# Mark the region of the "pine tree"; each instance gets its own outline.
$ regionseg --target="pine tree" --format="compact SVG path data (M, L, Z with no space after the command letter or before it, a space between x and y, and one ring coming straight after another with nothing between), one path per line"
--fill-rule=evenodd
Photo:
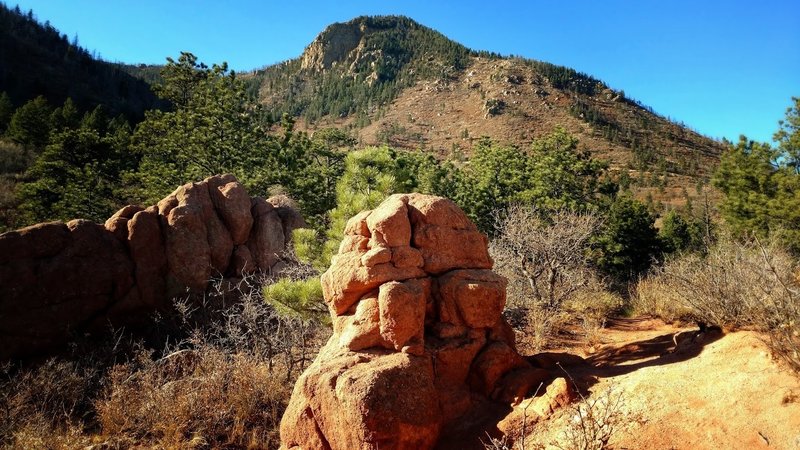
M14 107L7 93L3 92L0 96L0 136L4 133L8 126L13 115L14 111Z
M47 144L50 132L50 120L51 108L44 97L40 96L26 103L15 111L6 130L6 135L13 141L29 149L37 152L41 152Z

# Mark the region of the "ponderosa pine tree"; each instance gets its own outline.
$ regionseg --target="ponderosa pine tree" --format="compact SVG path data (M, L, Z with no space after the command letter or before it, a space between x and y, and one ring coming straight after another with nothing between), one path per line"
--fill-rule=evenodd
M779 146L773 147L767 143L754 142L742 136L736 145L732 145L722 156L720 165L713 178L714 185L725 195L720 207L725 222L736 235L743 236L752 233L759 237L778 236L793 252L800 252L800 111L800 99L793 98L794 105L787 110L786 118L779 123L780 127L773 137Z
M275 151L275 141L266 138L266 132L257 120L258 115L248 101L243 84L234 72L229 71L225 63L208 67L198 61L192 53L183 52L177 61L170 58L162 71L163 84L157 89L158 95L172 104L170 111L148 110L144 121L137 127L134 135L135 149L141 154L142 160L138 173L133 176L139 180L142 197L153 202L188 180L198 180L215 174L232 173L249 187L266 184L264 180L272 166L270 159Z
M41 96L29 101L15 111L11 118L10 122L6 131L6 136L15 142L30 150L37 152L41 152L48 142L51 127L50 124L50 117L52 109L44 97Z
M578 210L589 207L596 202L605 189L604 184L599 181L604 174L606 166L604 162L592 159L588 153L577 150L578 140L561 128L557 128L554 132L534 142L529 153L513 147L500 146L485 138L479 143L470 162L454 175L457 185L453 194L456 201L484 233L492 234L494 222L493 212L517 203L535 206L540 211L564 209Z
M67 128L52 135L50 142L26 173L25 178L32 181L21 184L18 190L21 210L27 223L58 219L63 220L82 218L102 222L124 203L121 174L135 169L137 162L134 155L128 152L131 132L130 126L121 118L108 121L98 109L86 115L83 120L76 128Z
M777 142L781 152L782 164L786 166L794 169L795 173L800 175L800 97L792 97L793 105L786 110L786 116L784 120L779 121L779 130L774 134L773 139Z

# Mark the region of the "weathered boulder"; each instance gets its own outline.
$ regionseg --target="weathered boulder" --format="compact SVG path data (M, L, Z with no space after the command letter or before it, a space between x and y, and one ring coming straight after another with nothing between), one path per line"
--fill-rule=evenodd
M274 200L278 206L259 198L251 199L242 185L231 175L220 175L180 187L150 208L133 205L124 206L102 225L80 220L39 224L0 235L0 343L0 360L36 354L63 343L71 333L90 331L109 324L126 325L135 323L150 312L168 307L171 296L188 290L205 291L210 278L224 275L235 276L258 271L269 272L275 271L293 229L305 224L286 198Z
M323 292L332 316L333 334L312 365L299 378L281 424L282 449L378 449L433 449L445 431L478 406L495 400L511 409L511 404L519 401L542 381L544 372L535 368L515 351L513 332L501 315L505 302L506 280L493 272L486 239L451 200L419 194L399 194L391 196L375 209L355 215L345 226L345 235L331 266L322 276Z

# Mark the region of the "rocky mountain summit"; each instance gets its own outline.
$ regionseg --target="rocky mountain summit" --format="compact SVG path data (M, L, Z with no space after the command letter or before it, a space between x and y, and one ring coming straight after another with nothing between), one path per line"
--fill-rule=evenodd
M132 205L123 207L102 225L79 219L65 223L57 222L39 224L0 235L0 353L0 360L34 354L64 343L69 334L101 328L110 323L119 326L135 322L137 318L167 306L172 297L187 290L204 291L212 277L228 276L239 277L244 273L280 271L282 255L293 229L304 226L303 218L281 198L251 198L244 187L231 175L221 175L181 186L157 204L146 208Z
M338 254L322 277L324 296L329 306L334 329L333 334L312 365L300 376L280 427L283 449L433 449L444 436L458 435L465 418L500 408L505 413L543 382L554 379L550 371L536 367L516 352L514 333L501 314L506 301L506 280L491 270L493 263L487 251L487 239L452 201L443 198L417 194L400 194L389 197L378 208L355 215L348 223ZM570 388L563 380L531 410L544 413L570 400Z

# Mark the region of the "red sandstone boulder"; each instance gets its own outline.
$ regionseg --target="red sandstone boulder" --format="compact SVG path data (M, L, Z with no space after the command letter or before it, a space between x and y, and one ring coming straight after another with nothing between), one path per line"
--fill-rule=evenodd
M281 435L284 449L347 449L414 450L432 448L438 439L440 428L440 414L432 364L429 358L401 353L372 353L356 354L343 349L336 350L331 348L301 375L295 386L292 401L282 420Z
M261 270L267 272L276 269L287 242L286 233L304 224L298 212L291 207L288 199L276 200L277 207L261 199L252 200L238 181L231 175L220 175L182 186L157 204L146 209L133 205L124 206L102 225L80 220L65 224L57 222L41 224L0 235L0 343L0 360L34 354L65 342L68 334L106 327L109 322L116 325L131 325L158 309L169 307L169 298L188 289L205 290L211 277L229 274L236 276Z
M113 234L116 238L122 242L127 241L128 229L127 222L138 212L143 210L142 206L134 205L127 205L118 211L108 219L105 222L104 227Z
M492 263L487 250L487 240L455 204L444 198L415 194L389 196L377 209L360 213L348 221L339 251L322 277L323 293L332 317L333 334L316 359L298 381L281 424L282 449L432 449L443 433L493 399L508 407L526 396L542 374L515 351L513 332L501 315L505 302L506 279L490 271Z
M277 212L273 206L262 198L258 197L252 200L252 205L251 209L254 220L254 223L247 244L249 250L257 267L265 272L270 270L279 260L285 248L285 237L283 233L283 225Z

